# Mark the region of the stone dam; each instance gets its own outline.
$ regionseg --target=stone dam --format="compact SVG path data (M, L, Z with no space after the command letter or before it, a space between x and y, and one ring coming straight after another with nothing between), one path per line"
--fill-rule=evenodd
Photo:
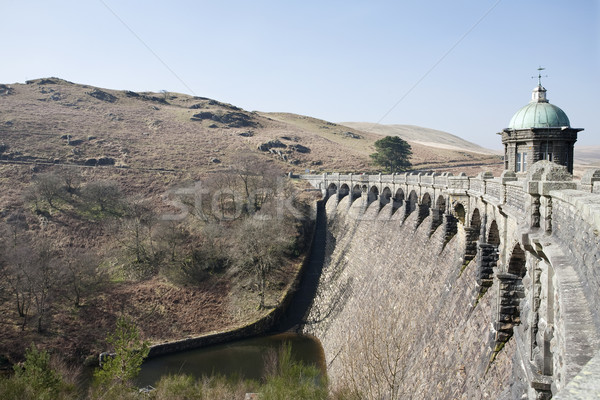
M318 337L323 345L332 385L357 388L369 399L518 399L581 398L588 390L598 396L600 373L600 170L587 171L580 181L574 181L565 168L543 160L532 165L526 176L506 171L498 178L484 172L475 177L446 174L358 175L325 174L299 176L324 193L326 223L325 260L313 303L307 312L302 330Z

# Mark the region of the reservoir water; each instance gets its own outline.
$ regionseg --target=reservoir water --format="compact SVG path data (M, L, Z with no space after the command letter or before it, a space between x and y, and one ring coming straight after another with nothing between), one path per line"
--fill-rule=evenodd
M192 350L158 357L144 362L140 374L136 380L137 386L142 387L149 385L155 385L163 375L182 374L191 375L198 378L211 375L234 376L258 380L264 376L264 357L270 348L276 351L285 343L290 343L293 359L318 368L326 375L326 369L323 350L319 341L314 337L292 333L283 333L274 335L241 340L230 343Z
M284 332L261 337L239 340L234 342L167 355L148 360L143 365L136 382L139 387L156 384L162 375L177 374L188 374L199 378L208 375L236 376L248 379L261 379L264 374L264 358L270 348L276 351L285 343L290 343L293 359L319 368L325 377L327 372L324 352L318 338L294 333L302 325L315 295L325 256L326 228L327 224L324 206L324 202L318 202L317 215L314 237L308 264L296 293L283 318L272 328L271 332Z

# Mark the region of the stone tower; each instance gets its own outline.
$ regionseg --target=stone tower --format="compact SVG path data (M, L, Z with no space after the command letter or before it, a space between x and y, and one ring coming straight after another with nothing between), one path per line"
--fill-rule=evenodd
M510 121L509 126L499 133L502 137L502 142L504 146L504 169L519 173L525 173L530 165L541 160L548 160L567 167L571 174L573 170L573 151L578 132L584 130L579 128L571 128L569 120L565 112L558 107L549 103L546 94L546 90L541 84L541 76L538 76L538 85L533 89L531 101L515 113Z

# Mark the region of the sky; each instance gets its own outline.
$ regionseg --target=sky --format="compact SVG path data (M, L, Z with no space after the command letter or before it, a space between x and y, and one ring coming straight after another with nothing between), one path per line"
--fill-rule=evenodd
M442 130L489 148L501 149L500 137L496 133L507 127L512 115L529 101L539 66L545 67L542 80L549 101L566 111L573 127L586 129L579 134L578 145L600 145L599 103L600 76L600 0L533 0L327 1L252 1L52 0L0 0L0 83L22 83L29 79L54 76L78 83L119 90L177 92L216 99L250 110L297 113L336 122L349 121L416 125Z

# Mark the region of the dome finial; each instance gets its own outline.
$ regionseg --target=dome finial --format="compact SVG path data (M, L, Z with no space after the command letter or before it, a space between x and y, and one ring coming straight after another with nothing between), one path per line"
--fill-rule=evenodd
M541 71L545 70L545 68L540 66L537 68L538 72L538 77L537 75L538 81L538 86L542 87L541 83L541 79L542 75L541 76ZM533 76L532 79L537 77ZM548 77L546 74L544 77Z
M545 102L543 103L548 102L547 98L546 97L546 90L541 84L541 71L545 70L545 68L541 66L537 68L538 72L538 86L533 89L531 102L538 102L536 103ZM531 79L536 78L534 75ZM544 76L547 77L547 75Z

